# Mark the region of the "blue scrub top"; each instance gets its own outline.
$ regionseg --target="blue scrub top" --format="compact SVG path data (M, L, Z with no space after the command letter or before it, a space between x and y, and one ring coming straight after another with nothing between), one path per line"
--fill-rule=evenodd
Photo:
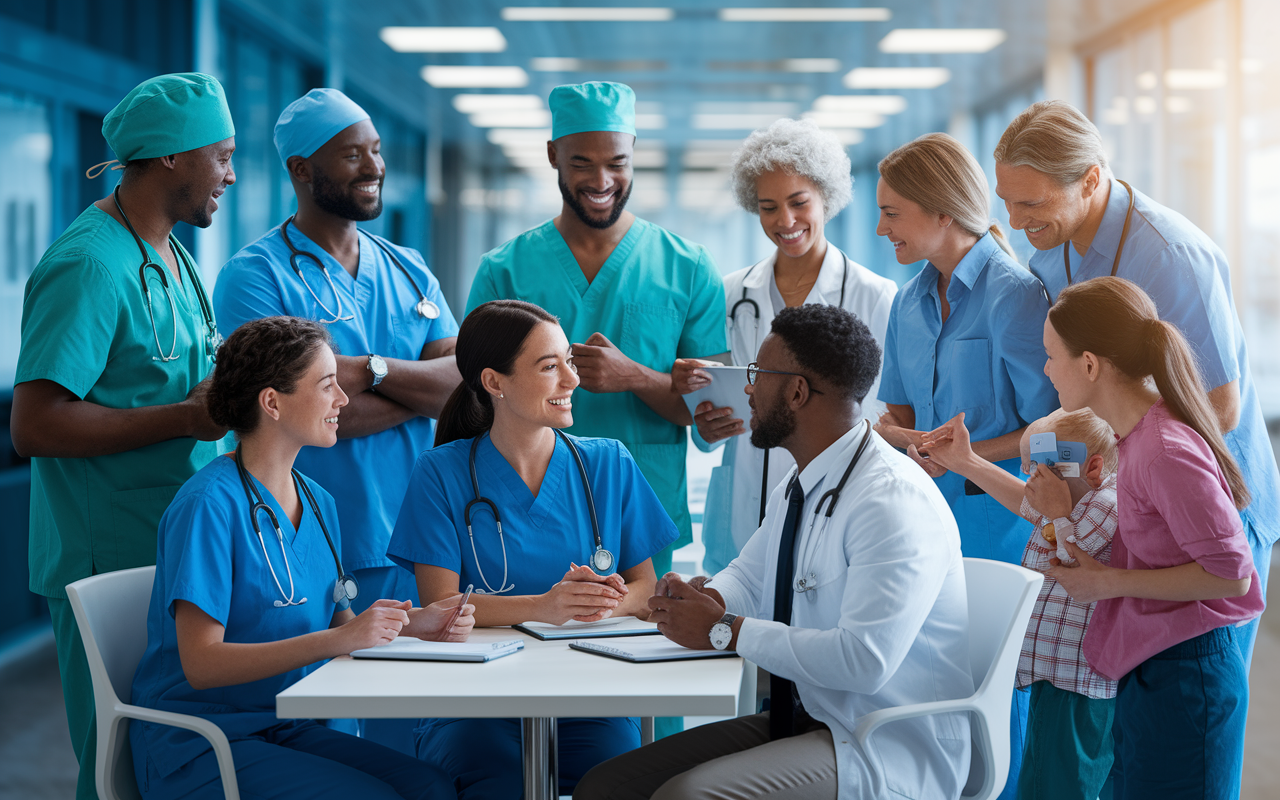
M147 647L133 680L133 703L144 707L199 716L215 723L233 740L282 723L276 717L276 695L318 667L319 663L250 683L203 690L194 689L185 678L179 655L174 617L174 602L181 599L192 603L225 627L224 641L240 643L273 642L329 628L336 609L332 594L337 566L309 503L302 498L302 517L297 531L269 491L253 478L261 495L279 519L294 580L295 599L308 598L304 604L278 608L273 603L284 599L264 559L263 547L250 523L249 506L232 457L219 457L187 480L163 516L159 528L156 575L147 620ZM168 775L212 748L201 735L174 727L134 721L142 727L149 755L161 775ZM268 556L285 592L289 590L288 573L277 538L266 513L258 512ZM337 547L341 544L333 497L304 475Z
M537 498L484 434L477 451L476 470L481 494L496 504L500 512L508 567L507 580L513 595L542 594L560 581L572 563L588 565L595 548L584 487L572 455L559 436ZM418 562L458 572L461 585L473 584L478 592L486 589L484 578L497 591L503 576L503 554L492 513L482 503L473 507L472 530L484 577L478 571L464 520L464 508L474 497L468 464L472 439L455 441L423 453L414 467L407 494L389 546L388 556L410 572ZM590 480L604 547L613 553L618 572L639 565L676 539L678 531L625 447L613 439L571 437L581 454Z
M1182 215L1157 203L1135 189L1133 214L1116 276L1135 282L1154 300L1161 318L1177 326L1188 340L1207 385L1212 389L1237 380L1241 402L1239 426L1225 436L1227 447L1238 462L1253 500L1241 513L1252 547L1272 546L1280 536L1280 478L1249 364L1247 348L1231 290L1231 273L1224 253L1210 238ZM1130 198L1124 186L1114 179L1102 222L1084 257L1070 249L1072 278L1074 283L1111 274ZM1052 299L1067 285L1062 249L1069 244L1033 254L1029 268L1042 280Z
M946 292L951 311L944 325L937 288L939 271L929 263L897 293L889 316L879 400L914 408L916 430L930 431L962 411L973 441L991 439L1019 429L1059 407L1057 394L1044 372L1043 325L1049 308L1042 284L1000 247L990 233L983 236L958 263ZM1012 514L987 495L965 495L963 476L950 472L935 480L956 516L965 556L1019 563L1031 525ZM995 463L1016 476L1021 466L1019 457Z
M415 312L419 298L413 286L368 233L360 232L360 265L355 279L326 251L291 225L288 235L296 248L316 254L326 266L343 303L343 315L354 313L354 319L327 324L340 353L357 356L374 353L391 359L418 360L426 343L458 335L458 326L441 292L439 283L416 251L387 243L428 299L436 303L441 313L436 320L426 320ZM388 430L362 437L341 439L333 448L303 448L297 459L297 468L314 479L337 499L341 526L350 533L341 555L348 571L392 566L385 556L386 546L408 483L408 473L417 455L433 444L435 421L419 416ZM233 256L218 276L213 298L220 330L226 336L245 321L273 315L291 315L320 321L333 318L310 296L313 290L333 313L338 305L315 262L303 256L296 260L311 288L310 292L290 266L290 253L278 226Z

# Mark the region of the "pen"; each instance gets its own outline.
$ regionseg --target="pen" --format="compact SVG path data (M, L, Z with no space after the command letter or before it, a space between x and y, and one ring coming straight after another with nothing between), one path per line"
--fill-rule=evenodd
M461 613L462 608L467 604L474 588L473 584L469 584L464 593L459 604L453 613L445 630L444 639L452 634L454 626Z

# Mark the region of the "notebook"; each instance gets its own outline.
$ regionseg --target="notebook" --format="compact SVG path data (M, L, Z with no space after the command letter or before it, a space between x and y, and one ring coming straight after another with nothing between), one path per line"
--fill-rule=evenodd
M733 409L733 416L745 420L749 419L750 415L747 396L744 391L747 381L746 366L717 366L699 368L711 375L712 383L708 386L683 396L684 401L691 415L695 414L697 406L708 399L713 403L713 408L729 407Z
M672 642L664 637L647 637L629 641L625 643L605 644L593 642L575 641L570 643L570 648L601 656L637 663L731 657L737 656L736 651L698 650L687 648Z
M517 639L494 642L472 643L428 642L406 637L400 637L386 645L354 651L351 655L356 658L440 661L486 662L515 653L524 648L524 641Z
M633 616L624 616L592 622L582 622L571 620L561 625L537 622L528 622L517 624L512 627L543 641L573 639L640 636L659 634L656 624L643 621Z

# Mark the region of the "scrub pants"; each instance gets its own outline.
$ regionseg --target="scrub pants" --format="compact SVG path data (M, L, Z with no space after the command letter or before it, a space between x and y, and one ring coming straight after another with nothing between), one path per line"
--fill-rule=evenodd
M246 738L230 741L241 796L248 798L296 798L344 800L456 800L456 794L446 775L437 767L348 734L334 731L312 720L286 722ZM166 800L177 797L213 800L224 797L215 754L210 750L166 776L162 777L137 736L132 736L135 771L143 800Z
M418 758L442 768L452 779L460 800L515 800L523 796L522 736L520 719L428 719L416 730ZM579 780L595 765L640 746L639 720L635 718L559 719L558 739L559 794L571 795Z
M359 585L359 593L352 605L352 611L358 615L367 609L379 599L410 600L414 606L420 606L415 574L397 566L371 568L353 571ZM419 724L416 718L358 719L360 737L414 757L414 728Z
M654 721L654 741L684 731L684 717L656 717ZM671 570L675 546L668 546L654 554L651 558L656 577L661 577Z
M1019 798L1026 800L1097 800L1112 766L1114 752L1112 734L1116 699L1093 698L1056 687L1048 681L1040 680L1031 685L1027 737L1017 788Z
M1266 598L1269 573L1274 545L1259 543L1253 529L1253 525L1249 522L1246 526L1246 535L1250 543L1255 568L1258 574L1263 598ZM1247 672L1250 668L1253 651L1260 622L1259 617L1236 629L1239 645Z
M1115 800L1155 798L1178 800L1184 798L1232 800L1239 797L1248 700L1248 681L1235 627L1224 626L1159 652L1123 677L1119 684L1114 728L1115 760L1111 775Z
M65 598L48 597L48 602L55 639L66 713L72 745L79 763L76 800L97 800L95 777L96 745L96 717L92 684L83 643L69 600Z

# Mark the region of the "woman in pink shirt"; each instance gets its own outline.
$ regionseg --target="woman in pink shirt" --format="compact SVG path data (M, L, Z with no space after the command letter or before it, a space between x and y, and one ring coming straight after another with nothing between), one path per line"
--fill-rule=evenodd
M1119 682L1114 728L1115 758L1112 774L1116 798L1238 798L1248 697L1246 668L1237 643L1236 626L1259 615L1264 607L1250 551L1237 511L1250 501L1239 467L1228 452L1188 344L1176 327L1159 319L1155 305L1137 285L1119 278L1103 277L1072 285L1060 292L1045 324L1046 370L1066 411L1087 407L1111 425L1119 440L1117 491L1119 522L1109 566L1098 563L1067 538L1066 546L1076 566L1057 565L1048 571L1078 602L1098 602L1083 645L1088 662L1100 673Z

